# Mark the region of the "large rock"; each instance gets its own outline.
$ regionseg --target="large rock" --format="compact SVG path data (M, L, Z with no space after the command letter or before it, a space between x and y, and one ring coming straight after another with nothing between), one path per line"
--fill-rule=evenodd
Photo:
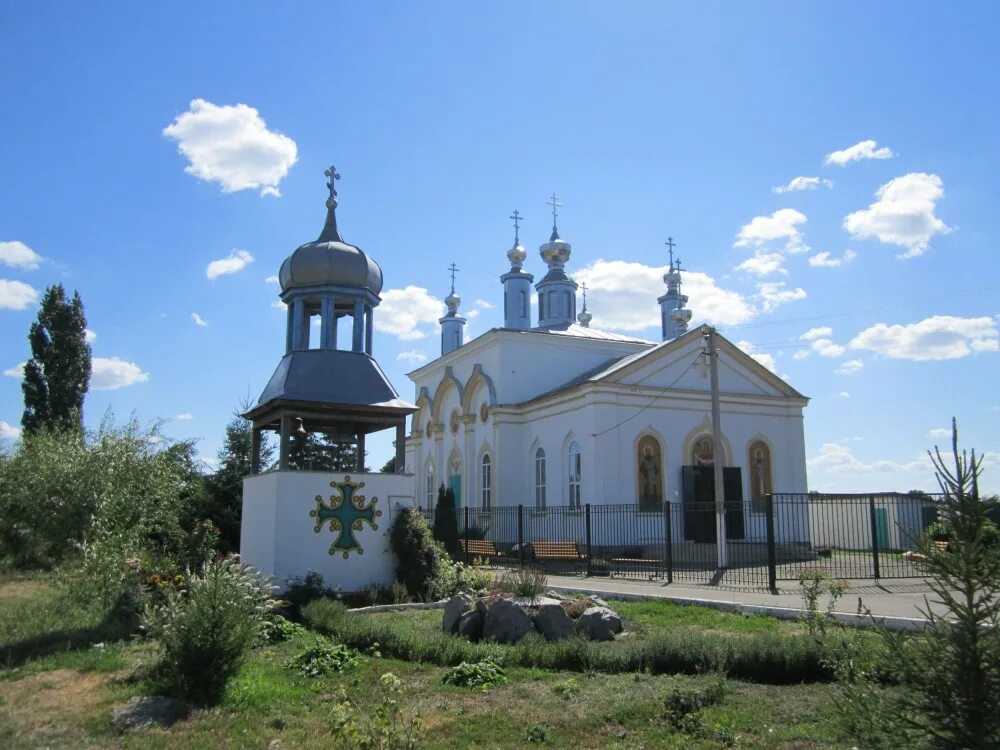
M576 622L575 627L576 632L592 640L601 641L609 641L614 639L614 635L622 631L623 627L621 618L612 610L606 607L589 607Z
M459 635L473 641L478 641L482 636L485 618L483 614L476 608L463 613L459 621L458 630Z
M475 601L474 597L467 593L463 592L452 597L445 605L442 623L442 630L446 633L457 633L460 619L465 612L472 608Z
M535 627L547 640L554 641L569 638L574 634L574 622L567 614L559 602L545 604L539 607L535 619Z
M498 598L488 607L484 623L483 634L483 640L493 640L499 643L515 643L521 640L525 635L533 630L533 624L530 617L522 608L512 601Z
M136 697L131 699L126 703L116 707L111 712L111 723L112 727L121 731L145 727L168 726L187 715L187 706L181 701L172 698L160 696Z

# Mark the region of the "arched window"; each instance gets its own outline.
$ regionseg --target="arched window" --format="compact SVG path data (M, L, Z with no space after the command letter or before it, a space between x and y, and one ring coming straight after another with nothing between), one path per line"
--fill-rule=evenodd
M545 298L544 294L539 293L538 296L539 316L539 320L543 320L545 317Z
M490 509L492 505L492 472L491 459L489 454L484 454L482 459L481 470L481 492L482 508L486 510Z
M569 291L564 291L563 294L564 308L564 312L567 317L572 317L571 302L571 296Z
M528 317L527 304L527 294L523 290L519 292L520 301L521 317Z
M765 442L757 440L752 443L749 450L750 493L753 503L754 510L761 512L766 511L766 495L772 492L771 458L769 448Z
M428 463L426 468L425 479L425 506L426 510L430 511L434 510L435 504L435 493L434 470L432 463Z
M582 464L580 447L578 443L574 441L570 445L568 451L568 474L569 504L570 508L579 510L581 505Z
M535 507L539 510L544 510L546 506L546 460L545 451L540 447L535 451L534 462Z

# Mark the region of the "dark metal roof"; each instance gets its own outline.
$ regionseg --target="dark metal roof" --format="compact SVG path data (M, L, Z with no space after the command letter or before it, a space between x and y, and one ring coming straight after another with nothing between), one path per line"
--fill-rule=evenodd
M319 405L359 407L363 406L399 410L416 411L416 407L401 399L375 360L365 353L343 350L316 349L290 352L283 357L255 406L248 414L255 412L270 402L277 400L315 403Z

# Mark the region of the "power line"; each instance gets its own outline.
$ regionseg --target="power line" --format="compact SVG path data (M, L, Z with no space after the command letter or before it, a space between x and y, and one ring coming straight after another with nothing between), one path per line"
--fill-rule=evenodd
M655 402L667 394L665 393L672 387L690 371L693 366L697 363L699 358L703 355L700 351L685 370L659 393L652 398L649 402L629 417L622 421L600 432L591 434L591 437L599 437L625 424L641 414L651 406Z

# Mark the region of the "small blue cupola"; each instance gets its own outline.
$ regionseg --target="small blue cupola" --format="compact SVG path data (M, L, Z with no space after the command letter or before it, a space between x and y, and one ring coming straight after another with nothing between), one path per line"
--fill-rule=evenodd
M546 275L535 287L538 297L538 328L565 328L576 322L576 296L577 284L565 272L565 264L570 258L572 249L571 245L559 236L557 225L557 208L561 206L554 193L548 203L552 207L553 227L549 241L540 246L539 252L548 269Z
M675 261L673 255L674 241L669 236L666 244L669 249L669 264L667 273L662 277L667 286L667 293L657 299L661 309L661 320L662 340L667 341L679 337L687 331L689 322L692 316L692 310L684 308L689 298L681 293L681 262L679 258Z
M519 222L522 218L516 209L510 217L514 222L515 233L513 246L506 253L511 265L510 270L499 278L504 287L504 328L523 330L531 329L530 297L533 276L522 269L527 253L519 241Z
M463 344L464 330L466 319L458 314L458 308L461 302L461 298L455 291L455 273L459 270L453 261L449 269L451 276L451 292L444 300L447 307L447 314L438 320L441 325L441 355L443 356L458 348Z

